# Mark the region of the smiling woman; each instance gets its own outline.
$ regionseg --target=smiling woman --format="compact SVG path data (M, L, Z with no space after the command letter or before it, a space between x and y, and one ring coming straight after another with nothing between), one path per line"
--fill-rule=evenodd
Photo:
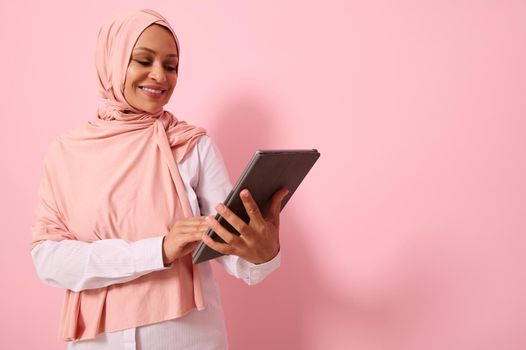
M209 216L214 215L232 188L218 149L202 128L189 125L163 109L171 97L177 81L179 47L174 31L161 15L151 10L141 10L120 15L101 28L97 45L97 70L102 98L97 117L78 129L69 131L52 142L47 153L33 228L32 255L38 275L45 283L65 289L65 300L60 327L61 338L67 341L70 349L227 349L227 338L219 294L209 262L193 266L190 255L209 228L220 224ZM221 237L230 244L213 243L221 251L228 249L236 253L218 259L228 273L250 284L258 283L279 265L279 209L286 190L275 194L271 205L276 209L267 217L263 217L249 193L241 199L250 210L251 223L246 224L233 214L226 220L240 232L247 233L234 241L226 230Z
M178 46L171 32L165 27L158 25L152 25L145 29L138 39L132 52L131 59L126 74L124 89L124 95L128 103L135 108L152 113L159 111L169 100L175 87L177 80L178 54Z

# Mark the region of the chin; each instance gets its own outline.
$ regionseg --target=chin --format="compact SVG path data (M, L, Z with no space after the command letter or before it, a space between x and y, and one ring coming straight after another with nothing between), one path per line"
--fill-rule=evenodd
M158 112L162 110L165 104L160 104L162 105L157 104L155 105L151 105L147 104L149 105L144 105L139 108L141 110L148 113L153 113L151 114Z
M154 108L150 108L143 110L146 112L153 114L162 110L163 107L162 106L160 107Z

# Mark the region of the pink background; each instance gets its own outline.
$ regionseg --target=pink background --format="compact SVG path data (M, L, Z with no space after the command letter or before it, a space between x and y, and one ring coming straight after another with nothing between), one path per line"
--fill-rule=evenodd
M0 294L0 348L5 349L51 349L64 347L57 339L57 327L63 292L38 281L29 254L30 231L43 155L50 140L67 129L81 125L94 116L97 100L93 59L96 34L103 21L125 8L150 7L163 13L178 31L182 49L179 84L168 108L181 118L206 128L222 149L233 180L237 177L255 148L318 148L323 155L283 213L282 243L283 267L259 286L249 287L218 270L232 349L404 349L526 349L526 292L526 2L501 0L393 1L154 1L92 2L16 0L0 2L0 59L1 175Z

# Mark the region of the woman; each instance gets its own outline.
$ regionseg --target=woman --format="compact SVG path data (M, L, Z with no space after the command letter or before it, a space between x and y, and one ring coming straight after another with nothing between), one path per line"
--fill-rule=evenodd
M209 263L192 265L190 254L201 239L212 248L226 254L218 260L228 272L250 284L258 283L280 264L278 231L280 203L288 192L282 189L274 195L268 217L263 218L247 190L241 195L252 221L247 225L220 203L232 189L220 154L204 130L179 121L162 107L169 101L177 80L179 47L174 31L162 16L150 9L121 14L100 30L97 47L97 70L103 102L99 107L97 119L59 137L49 145L33 231L32 255L39 277L48 284L67 289L60 325L60 337L68 342L68 349L226 349L227 341L219 295ZM217 211L242 234L238 237L231 234L211 217ZM211 226L227 243L216 243L204 234Z

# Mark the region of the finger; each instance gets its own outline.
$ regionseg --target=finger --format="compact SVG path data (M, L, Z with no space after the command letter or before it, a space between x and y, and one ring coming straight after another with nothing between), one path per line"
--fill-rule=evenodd
M206 216L197 216L195 217L190 217L181 219L176 222L176 225L178 225L182 227L187 226L192 226L204 224Z
M173 237L166 236L163 242L163 261L168 264L177 258L185 255L192 251L199 242L203 234L201 233L194 233L192 234L184 235L180 235Z
M203 235L202 238L203 241L207 246L216 251L226 255L230 255L234 253L234 249L231 245L214 241L212 238L207 235Z
M178 247L180 250L188 244L199 241L204 233L202 232L194 232L192 233L186 234L178 236L173 240L169 242L175 247Z
M198 233L202 233L200 234L207 232L209 228L205 221L202 225L189 226L175 227L169 234L174 237L191 234Z
M276 225L279 224L279 216L281 211L283 199L288 195L289 191L285 188L281 188L281 189L275 192L272 197L270 206L269 207L269 211L267 217L267 219Z
M205 232L209 230L209 226L205 219L203 222L198 225L185 227L184 230L186 232Z
M232 211L223 204L216 205L216 209L221 216L238 232L239 232L241 236L246 236L242 238L250 237L252 233L251 227L240 218ZM230 233L229 231L223 228L226 232Z
M264 219L258 206L248 189L245 189L240 192L240 197L242 201L246 211L251 221L257 224L261 225L264 223Z
M218 236L222 238L228 245L235 246L233 247L240 246L242 243L242 239L236 235L232 233L225 228L216 220L210 217L208 219L207 217L207 222L210 228L212 228Z
M182 237L184 244L187 244L199 241L201 240L201 238L205 232L195 232L190 234L182 236Z
M195 250L197 246L199 243L197 240L196 242L192 242L188 244L181 249L181 256L184 256ZM201 239L200 237L199 240Z

